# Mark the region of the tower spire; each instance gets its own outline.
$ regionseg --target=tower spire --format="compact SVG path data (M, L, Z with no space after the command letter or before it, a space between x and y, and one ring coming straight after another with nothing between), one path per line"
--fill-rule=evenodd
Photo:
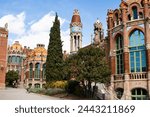
M72 19L70 25L70 37L71 35L70 44L70 53L76 53L81 47L82 49L82 25L80 15L78 10L76 8L73 13Z
M96 22L94 24L94 45L98 46L103 48L104 44L104 32L102 26L102 24L98 18L97 18Z

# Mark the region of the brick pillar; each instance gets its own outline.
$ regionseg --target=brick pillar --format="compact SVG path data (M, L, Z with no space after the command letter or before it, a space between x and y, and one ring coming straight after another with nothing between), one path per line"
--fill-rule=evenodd
M122 3L121 7L122 13L123 28L123 35L124 49L124 94L123 96L125 97L123 98L127 100L131 98L130 88L129 83L129 51L128 47L129 43L129 40L127 28L126 22L127 24L127 7L125 3Z
M1 51L0 52L0 89L4 89L5 87L5 79L7 68L7 46L8 36L8 32L6 28L0 28L0 35L1 33L0 38L0 50L3 50Z
M145 0L143 1L144 5L144 15L145 23L144 24L145 28L144 32L145 30L145 41L146 45L147 59L147 65L148 79L148 86L147 84L148 88L148 94L150 97L150 34L149 21L148 22L149 18L149 9L148 0Z
M111 85L109 89L110 89L109 93L110 91L110 97L113 101L114 97L114 89L115 91L114 82L114 76L116 72L115 69L116 71L115 64L115 54L114 47L114 43L112 35L113 21L112 23L113 17L113 11L111 10L109 10L107 16L108 14L108 22L107 20L108 26L108 37L110 50L109 51L109 55L110 59L109 57L110 62L111 74Z

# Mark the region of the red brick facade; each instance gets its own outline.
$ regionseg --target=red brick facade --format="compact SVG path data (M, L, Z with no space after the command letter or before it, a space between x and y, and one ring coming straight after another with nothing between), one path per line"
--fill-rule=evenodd
M150 78L150 1L148 0L122 0L119 9L111 10L109 10L107 16L108 16L107 20L108 28L108 44L110 49L109 50L109 58L111 66L111 88L111 99L115 99L117 95L117 90L120 89L122 90L122 94L121 99L139 99L137 95L136 96L131 93L135 89L139 90L139 88L144 89L147 93L147 97L149 97L150 93L150 86L149 82ZM144 35L144 39L146 51L147 52L146 57L147 58L146 62L146 66L147 70L144 72L132 72L130 67L131 63L130 58L130 36L133 31L137 30L141 31ZM116 39L118 34L122 35L123 41L123 73L117 73L117 54ZM142 95L142 94L139 96L141 100Z
M5 87L5 79L7 64L7 46L8 36L8 32L6 28L1 28L0 26L0 89L6 88Z

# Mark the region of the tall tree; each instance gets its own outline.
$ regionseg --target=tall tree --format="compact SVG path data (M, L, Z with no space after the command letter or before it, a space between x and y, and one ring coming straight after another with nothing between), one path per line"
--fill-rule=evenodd
M63 77L62 68L63 70L63 58L62 47L62 43L60 33L60 21L59 21L57 13L56 12L55 20L52 27L51 26L50 34L50 38L47 52L46 67L46 81L48 82L52 81L61 80Z
M6 82L7 86L14 86L13 82L14 83L15 82L16 84L19 78L19 76L18 72L14 71L8 71L6 74Z
M110 81L110 71L108 63L105 56L105 52L104 49L99 48L94 46L95 45L92 45L90 46L79 50L78 54L79 58L78 63L78 68L79 74L78 78L82 80L87 80L90 87L91 83L91 82L95 82L95 86L96 84L96 83L100 82L101 83L109 83Z
M109 65L107 61L104 49L97 47L93 45L90 45L90 46L80 49L77 54L76 54L72 56L67 59L68 65L68 72L73 75L74 75L77 80L82 81L82 83L86 83L84 82L85 80L87 84L83 84L85 87L85 85L89 87L90 90L91 84L93 82L95 82L95 86L98 83L102 83L106 84L110 82L110 70ZM70 77L72 77L71 75Z

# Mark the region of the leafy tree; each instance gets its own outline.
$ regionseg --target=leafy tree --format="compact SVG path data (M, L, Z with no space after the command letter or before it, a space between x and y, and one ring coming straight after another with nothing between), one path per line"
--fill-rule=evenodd
M87 88L85 87L88 87L88 91L90 91L91 87L91 83L94 82L96 87L97 82L98 83L109 83L110 81L110 72L109 65L106 58L104 49L97 47L93 45L90 45L90 46L80 49L77 54L72 55L68 58L66 62L67 62L68 73L71 79L73 75L76 79L77 80L81 82L86 92Z
M78 70L79 74L78 78L81 80L85 80L88 81L88 86L90 90L91 85L92 81L93 83L94 81L96 86L96 83L100 82L101 83L109 83L110 81L110 71L108 63L105 56L105 52L104 49L99 48L93 45L89 46L85 48L79 50L78 54L79 58L78 63Z
M78 55L77 54L73 54L71 55L64 61L65 65L64 66L63 71L65 75L67 80L70 80L70 78L76 78L78 75L78 64L77 63L78 59Z
M48 54L47 53L46 68L46 81L48 82L52 81L61 80L63 77L63 71L62 73L63 65L63 58L62 47L62 43L60 33L60 20L59 22L57 14L56 12L55 22L54 20L53 27L52 25L50 32L50 36L49 34L50 38L47 52Z
M14 71L8 71L6 74L6 82L7 86L14 86L14 83L18 83L17 82L19 78L19 76L18 72Z

